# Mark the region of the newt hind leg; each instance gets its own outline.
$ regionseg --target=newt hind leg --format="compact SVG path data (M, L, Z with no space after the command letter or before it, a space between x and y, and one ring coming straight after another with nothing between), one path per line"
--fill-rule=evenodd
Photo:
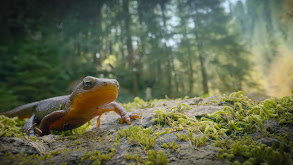
M101 115L105 112L112 111L116 112L121 118L120 122L122 123L126 122L127 124L131 124L131 119L139 119L140 117L138 113L131 113L126 111L121 105L116 102L111 102L113 103L110 103L99 109L98 110L98 114L99 116L97 120L97 129L100 125L100 119Z
M67 111L62 110L58 110L58 111L53 112L45 116L42 120L40 124L40 128L41 132L38 133L40 137L41 136L50 134L50 128L51 124L60 119L64 116L65 116L66 112ZM59 126L62 127L64 126Z

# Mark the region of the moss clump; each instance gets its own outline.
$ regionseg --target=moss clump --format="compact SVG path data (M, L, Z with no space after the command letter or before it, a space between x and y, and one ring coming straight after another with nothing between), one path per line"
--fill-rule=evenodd
M158 129L155 133L158 136L168 133L184 130L188 130L189 140L197 147L206 145L207 139L208 138L217 140L217 145L226 148L225 152L222 148L220 155L219 153L218 158L225 158L231 160L235 157L235 155L247 158L246 164L256 164L263 163L274 164L279 160L284 164L286 164L290 158L287 157L288 152L286 153L281 149L272 151L268 146L254 142L251 144L246 144L247 139L251 139L249 138L236 140L235 142L226 140L218 140L225 136L227 140L238 136L242 137L245 133L262 132L266 132L263 129L263 122L270 119L277 119L280 124L292 124L293 118L293 95L282 98L284 99L279 100L272 98L267 99L259 103L253 101L246 96L241 92L235 92L229 95L229 97L225 96L221 97L217 100L212 100L211 102L226 106L222 110L202 116L199 121L188 116L182 113L183 109L182 106L173 107L169 113L167 110L159 110L155 111L154 120L153 118L154 123ZM204 136L201 138L193 137L192 132L203 132ZM182 135L176 135L179 141L187 138ZM246 146L249 146L247 151L254 154L248 154L241 149L242 147L247 148ZM168 126L162 130L160 130L161 127L165 127ZM162 146L168 147L167 143ZM277 135L269 135L274 137ZM260 151L260 154L255 153Z
M285 113L281 113L279 118L278 121L279 124L293 124L293 114L288 112L283 112Z
M151 150L149 151L148 152L148 157L146 161L145 160L144 164L149 165L164 165L168 164L168 160L164 152L162 151L157 151Z
M26 121L27 120L21 119L20 119L17 117L10 118L3 115L0 115L0 137L6 136L10 136L23 137L24 135L25 134L21 132L23 126Z
M120 137L127 137L127 139L131 142L135 143L141 146L142 148L147 150L154 147L156 143L156 137L152 135L153 131L152 127L146 128L144 129L141 125L140 127L136 126L135 127L131 126L128 129L122 130L122 127L118 133Z
M276 106L278 111L279 116L278 120L279 124L293 124L293 91L292 89L292 94L291 96L287 96L283 97L280 101L278 101Z
M193 108L188 105L184 103L178 103L178 105L171 108L171 110L175 110L177 112L183 112L185 110L190 110Z
M120 138L122 137L118 136L117 136L114 143L114 146L118 146L121 142Z
M86 160L90 160L93 161L92 164L101 164L102 161L110 160L114 155L116 153L116 149L115 148L111 148L111 150L107 153L103 154L102 155L100 151L89 151L84 153L81 158L80 161L83 162Z
M184 134L182 134L178 135L180 134L175 134L178 140L181 141L187 141L188 139L188 137Z
M157 101L155 100L148 102L146 102L142 99L138 97L135 97L133 102L125 104L122 104L122 105L127 111L131 111L131 108L136 108L134 107L141 108L149 108L153 107L155 102Z
M201 131L207 134L211 137L216 139L220 137L220 135L225 135L225 133L229 130L224 128L216 122L207 118L201 119L204 121L199 121L194 118L192 118L182 113L171 111L172 112L168 112L165 110L157 110L153 112L155 112L154 119L153 117L154 124L165 126L172 126L167 128L166 128L162 131L156 131L156 135L159 136L163 134L179 131L186 130L193 132L197 132Z
M48 164L56 164L56 162L52 161L51 161L48 159L51 159L55 156L61 153L60 152L59 150L53 150L55 151L48 152L44 154L39 155L39 154L28 155L26 154L21 153L13 154L10 152L5 153L1 158L1 162L0 164L11 164L11 162L14 162L14 164L28 164L32 165L37 164L35 165L40 164L40 161L46 160L49 160L49 161Z
M231 160L236 156L240 156L246 158L246 160L243 164L259 164L264 163L272 165L277 164L288 164L290 160L291 162L292 160L292 154L290 157L284 150L284 145L280 144L279 148L274 147L270 147L264 144L256 142L253 138L246 135L242 137L238 137L235 141L231 140L221 140L217 141L214 145L221 148L219 154L217 154L217 157L221 159L225 158ZM237 164L237 162L234 163Z
M223 110L212 113L205 116L200 119L203 121L209 121L213 123L209 125L212 129L207 132L210 132L217 137L216 132L214 129L219 130L223 130L228 135L232 135L232 136L244 134L245 132L249 133L262 130L264 121L269 119L278 117L279 123L291 123L293 118L292 110L291 110L293 102L292 96L288 96L279 101L273 98L267 99L259 103L255 103L243 94L243 92L233 92L229 97L225 96L219 99L219 104L220 102L224 105L226 105Z
M125 154L124 157L126 160L134 160L138 163L141 163L145 160L144 156L134 155L129 154Z
M188 133L189 139L191 142L196 148L202 146L206 145L207 139L206 135L204 134L201 138L197 137L193 137L193 136L192 132L189 131Z
M154 111L155 113L153 120L154 124L164 126L171 126L171 128L166 130L165 131L169 133L177 131L180 131L184 129L191 130L195 132L197 131L199 126L201 126L201 125L197 120L186 115L182 113L178 112L174 112L174 110L171 110L171 112L167 112L164 108L164 110L156 110Z
M161 146L164 148L168 148L175 151L179 148L179 144L178 146L177 144L173 139L172 143L167 142L169 143L163 143Z

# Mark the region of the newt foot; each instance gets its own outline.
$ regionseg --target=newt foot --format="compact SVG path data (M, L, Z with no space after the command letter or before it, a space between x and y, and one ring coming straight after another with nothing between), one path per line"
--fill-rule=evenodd
M125 122L128 124L132 124L131 123L130 119L140 119L140 117L138 113L126 113L125 115L121 116L121 121L120 119L121 124Z

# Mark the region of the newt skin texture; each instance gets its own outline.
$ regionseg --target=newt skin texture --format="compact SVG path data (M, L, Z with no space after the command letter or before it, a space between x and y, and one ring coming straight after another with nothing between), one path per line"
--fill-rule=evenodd
M9 117L13 117L17 116L21 118L31 118L24 124L24 130L29 130L29 134L35 135L34 129L31 129L34 127L35 123L40 125L39 128L42 131L37 134L41 136L50 134L50 130L64 131L76 128L82 125L97 116L97 129L100 124L100 118L103 113L110 111L114 111L121 116L121 123L125 122L129 125L131 123L130 119L138 119L140 118L138 113L129 113L120 105L116 102L114 102L118 95L119 84L117 80L113 79L96 78L91 76L86 76L83 80L74 90L71 95L61 96L51 98L23 105L16 108L10 111L1 114Z

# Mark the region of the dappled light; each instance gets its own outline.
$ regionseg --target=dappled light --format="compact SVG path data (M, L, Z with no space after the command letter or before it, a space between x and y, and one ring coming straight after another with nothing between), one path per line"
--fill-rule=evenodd
M169 164L240 165L293 165L293 0L60 0L4 0L0 6L0 164L78 164L165 165Z
M119 102L131 102L135 96L147 100L153 99L206 96L225 94L241 90L258 100L272 96L278 98L288 95L292 89L292 58L293 54L292 1L288 0L279 1L275 0L262 1L246 0L217 0L213 1L193 0L185 0L181 1L169 0L152 1L146 0L133 0L111 1L102 0L92 1L24 1L20 4L15 0L1 3L1 13L0 84L0 110L4 111L19 105L55 96L68 94L73 90L72 86L88 75L107 78L115 78L120 82Z

